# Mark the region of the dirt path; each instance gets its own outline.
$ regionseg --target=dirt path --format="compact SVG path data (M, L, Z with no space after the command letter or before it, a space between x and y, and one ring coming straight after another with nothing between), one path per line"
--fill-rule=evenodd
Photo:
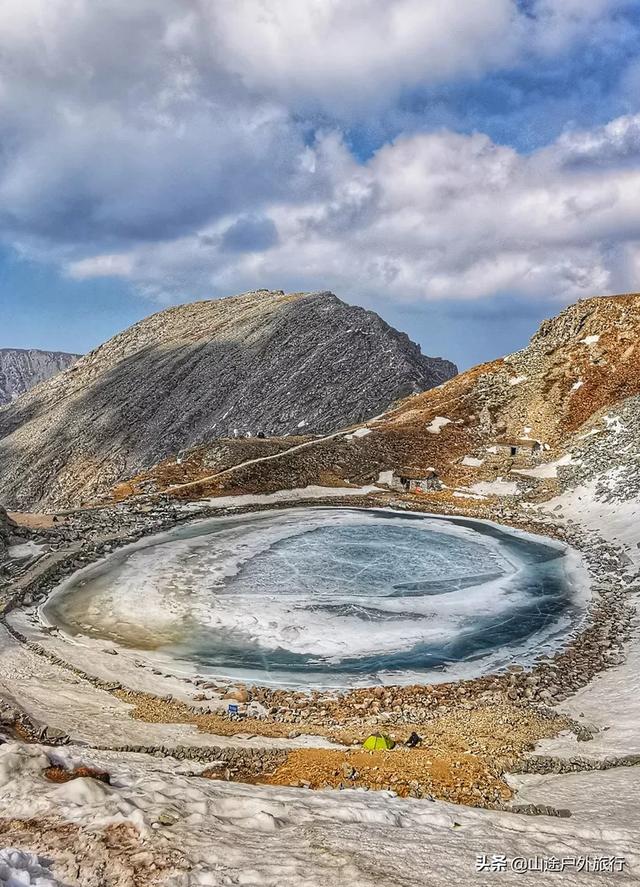
M341 430L337 432L299 444L280 452L266 456L259 457L244 461L228 468L208 476L202 477L197 480L171 486L164 490L163 494L171 494L175 492L197 487L232 473L242 468L255 464L278 459L296 452L339 437L353 433L353 429Z

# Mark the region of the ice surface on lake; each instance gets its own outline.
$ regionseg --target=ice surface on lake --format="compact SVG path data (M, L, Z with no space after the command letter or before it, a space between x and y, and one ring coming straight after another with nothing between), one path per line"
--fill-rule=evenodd
M161 648L216 674L270 683L340 685L447 678L460 674L476 674L556 643L581 610L571 580L572 563L561 546L528 538L482 523L367 510L301 508L202 521L130 547L64 585L44 608L45 617L71 633L102 637L133 647Z

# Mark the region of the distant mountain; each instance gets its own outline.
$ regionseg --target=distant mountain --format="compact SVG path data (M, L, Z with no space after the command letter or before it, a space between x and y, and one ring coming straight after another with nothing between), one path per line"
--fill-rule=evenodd
M286 294L280 291L260 291L220 300L204 301L167 309L131 327L0 412L0 501L19 507L56 507L79 504L111 489L114 483L179 451L213 439L263 433L269 436L325 433L378 414L403 397L439 385L457 372L450 361L424 356L408 336L393 329L375 313L347 305L330 292Z
M39 383L48 379L71 365L77 360L79 355L62 352L46 351L34 349L7 349L0 349L0 406L10 402Z

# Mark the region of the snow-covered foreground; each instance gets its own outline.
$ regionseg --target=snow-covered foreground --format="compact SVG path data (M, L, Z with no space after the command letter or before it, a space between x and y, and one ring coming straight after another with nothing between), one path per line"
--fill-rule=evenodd
M599 730L587 746L577 746L575 739L562 736L540 744L539 751L561 757L583 754L595 759L640 753L640 638L637 625L633 637L627 648L624 662L597 675L593 681L560 705L562 710L586 723L595 725ZM623 502L613 499L606 501L596 498L597 481L593 480L545 503L544 511L558 519L579 524L585 533L594 533L622 547L630 563L637 569L640 565L640 501L632 499ZM587 783L591 779L610 779L609 775L597 773L578 776ZM632 587L628 603L638 606L638 592ZM640 822L640 796L635 809L636 821Z
M229 887L233 885L295 887L397 887L512 884L623 885L640 882L640 766L558 775L510 777L518 792L517 803L545 804L571 810L570 818L523 815L458 807L446 803L397 798L388 792L322 791L213 782L198 776L204 766L171 758L94 749L80 743L59 749L10 742L0 746L0 820L29 820L52 824L57 843L28 830L1 838L7 849L0 857L0 884L78 887ZM33 714L89 743L115 746L118 742L220 744L219 737L198 735L190 725L155 725L130 720L125 705L23 647L0 631L0 695L22 701ZM604 729L587 743L578 743L572 734L545 742L537 751L557 755L596 758L640 752L640 639L631 642L627 662L604 672L561 707L577 719ZM622 545L638 565L640 528L631 518L639 503L621 506L597 502L587 488L546 505L550 517L572 519ZM109 771L111 786L87 777L56 785L43 776L50 759L69 767L85 764ZM126 844L111 836L106 881L86 848L88 837L109 835L116 826L127 826L135 838ZM123 656L105 656L114 677L129 681ZM131 874L142 858L159 864L142 878ZM615 858L622 870L609 874L588 870L600 859L603 869ZM69 655L64 638L51 637L50 644L61 656ZM157 676L154 680L168 682L164 690L180 695L178 680ZM539 866L562 867L562 871L541 871Z
M640 875L640 844L633 821L613 823L605 817L592 816L593 799L576 793L572 819L524 816L467 809L443 803L398 799L387 793L368 793L354 790L313 792L306 790L215 782L193 775L186 763L143 756L93 752L74 747L48 754L68 764L91 763L111 772L112 786L86 777L62 784L50 783L42 774L49 762L42 748L9 743L0 748L0 816L59 818L79 826L84 832L130 822L139 838L129 851L132 857L145 851L158 856L170 850L178 854L174 871L158 883L181 887L241 885L272 887L339 885L353 887L480 884L509 883L536 885L554 882L554 876L531 872L517 875L510 871L513 859L625 856L624 873L597 876L564 869L562 884L633 883ZM507 871L481 872L484 857L506 857ZM52 870L62 884L71 883L68 859L53 863ZM107 884L127 883L115 879Z

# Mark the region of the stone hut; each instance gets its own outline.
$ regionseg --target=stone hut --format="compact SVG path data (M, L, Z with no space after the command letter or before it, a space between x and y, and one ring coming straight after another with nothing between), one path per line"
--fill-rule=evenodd
M525 467L532 464L536 464L541 458L543 454L543 446L540 441L529 438L515 438L505 437L497 440L494 445L488 449L489 462L509 462L511 467Z
M393 490L400 492L405 492L420 493L442 490L442 483L435 469L434 468L420 469L406 467L393 471L390 486Z

